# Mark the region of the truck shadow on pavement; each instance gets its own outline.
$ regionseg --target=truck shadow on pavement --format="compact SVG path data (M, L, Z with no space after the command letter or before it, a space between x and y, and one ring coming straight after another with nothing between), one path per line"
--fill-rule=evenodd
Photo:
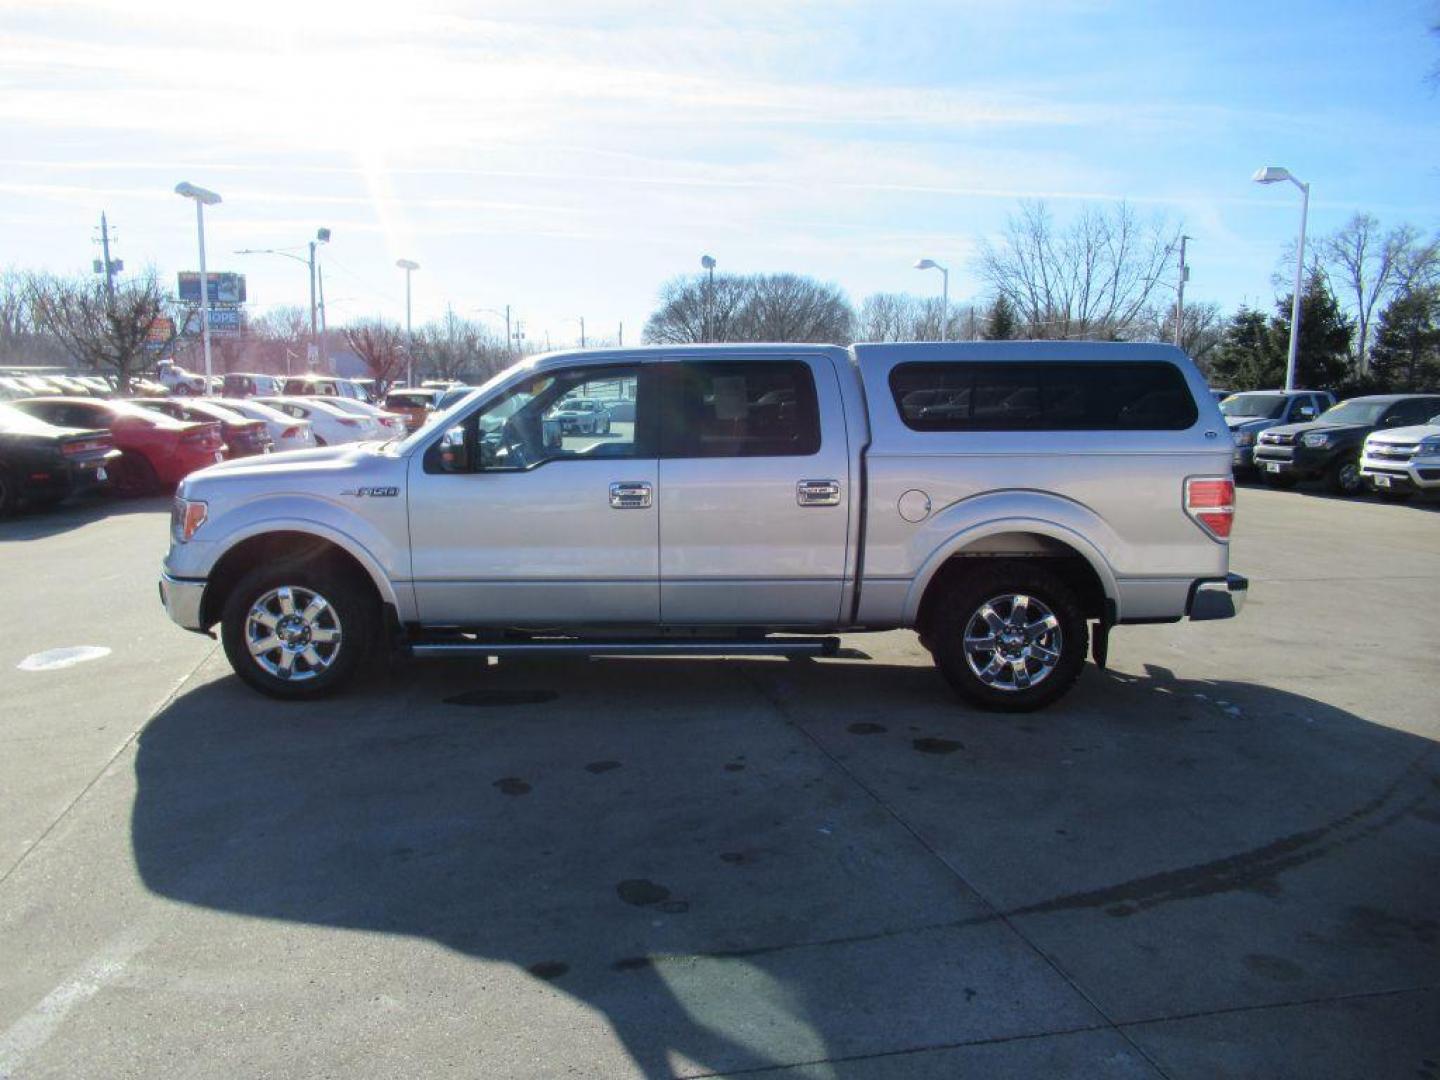
M502 1052L481 1042L471 1063L477 1075L512 1071L530 1055L535 1071L664 1075L752 1070L1434 984L1440 977L1440 937L1431 900L1440 841L1440 768L1432 743L1299 696L1254 685L1088 671L1074 694L1050 712L1006 719L961 709L919 659L911 663L626 660L417 667L336 700L290 707L257 697L228 676L184 693L150 723L140 738L131 838L143 883L162 897L236 915L434 940L462 957L420 977L420 986L505 1027ZM622 1056L602 1033L559 1046L546 1013L557 990L593 1009L620 1040ZM327 971L344 978L344 947L328 940ZM515 965L505 978L463 962L465 956ZM564 1058L575 1047L609 1047L612 1060ZM1108 1066L1065 1058L1055 1064L1085 1076Z

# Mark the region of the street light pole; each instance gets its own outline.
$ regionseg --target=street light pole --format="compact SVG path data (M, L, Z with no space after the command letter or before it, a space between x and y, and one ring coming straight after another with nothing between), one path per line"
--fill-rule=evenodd
M1176 347L1182 347L1184 319L1184 288L1189 275L1189 270L1186 260L1186 245L1189 237L1183 234L1180 238L1180 250L1177 293L1176 324L1175 331L1175 342Z
M923 270L930 269L938 269L942 274L942 307L940 325L940 339L943 343L948 340L948 269L928 258L919 259L914 265L914 268Z
M203 209L205 205L215 205L221 202L221 195L186 182L181 182L175 186L175 193L194 201L196 208L199 258L201 326L205 369L205 395L213 396L213 368L208 311L209 303L208 275L206 265Z
M310 294L310 335L307 365L312 370L323 361L320 344L323 339L317 330L317 273L316 252L318 246L330 241L331 231L328 227L317 228L316 237L308 243L308 258L277 249L239 249L234 254L270 254L291 259L307 266L309 274ZM323 305L323 278L320 282L320 298Z
M1301 321L1301 292L1303 284L1304 256L1310 187L1310 183L1300 181L1285 168L1270 166L1258 170L1252 178L1255 182L1266 184L1288 181L1300 189L1302 196L1300 223L1292 305L1292 314L1287 362L1285 389L1290 392L1295 389L1299 334Z
M712 338L713 331L714 271L717 261L708 254L701 257L701 266L708 272L704 313L702 319L702 341L709 342Z
M395 262L397 267L405 270L406 294L406 325L407 347L407 385L414 387L413 354L413 334L411 324L411 280L412 272L420 268L417 262L407 259L400 259Z

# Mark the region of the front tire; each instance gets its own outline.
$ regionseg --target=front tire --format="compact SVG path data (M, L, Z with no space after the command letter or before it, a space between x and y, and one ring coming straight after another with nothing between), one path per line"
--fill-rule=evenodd
M1067 692L1080 674L1088 651L1088 626L1075 591L1061 578L1045 568L1017 562L998 562L962 575L948 587L926 636L940 671L959 697L982 708L1002 712L1027 712L1046 707Z
M1364 483L1360 471L1360 460L1355 457L1341 457L1329 466L1325 475L1326 486L1331 493L1349 497L1360 493L1363 489Z
M229 593L222 616L222 642L233 671L245 682L265 695L287 700L311 699L332 693L351 680L371 650L380 621L374 595L366 583L318 564L284 563L259 567L244 576Z

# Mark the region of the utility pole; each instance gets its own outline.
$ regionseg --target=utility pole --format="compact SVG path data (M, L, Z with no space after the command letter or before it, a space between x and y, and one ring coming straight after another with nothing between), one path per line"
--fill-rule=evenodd
M122 263L112 262L110 255L110 246L107 216L102 210L101 225L101 238L103 265L107 302L107 307L113 308L114 300L113 280L115 272L123 267Z
M706 270L708 275L704 308L702 319L702 340L707 343L711 340L714 329L714 289L713 285L716 260L711 255L702 255L701 262L702 268Z
M325 371L326 353L325 346L327 331L323 281L323 266L318 266L316 270L318 282L319 300L318 305L319 313L320 333L318 347L319 371Z
M579 317L580 333L580 346L583 350L586 346L586 339L585 320L583 315Z
M514 342L512 337L511 324L511 308L508 302L505 306L506 335L507 345L507 355L514 356Z
M1184 288L1189 276L1189 268L1186 262L1186 245L1190 237L1182 234L1180 238L1179 268L1178 275L1175 338L1176 347L1182 347L1184 323Z
M617 345L622 349L624 345L624 326L623 321L619 323Z

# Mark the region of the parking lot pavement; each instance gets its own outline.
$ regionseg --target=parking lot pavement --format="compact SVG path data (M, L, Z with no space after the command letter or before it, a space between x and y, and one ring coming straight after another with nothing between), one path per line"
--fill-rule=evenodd
M0 526L4 587L36 621L8 619L0 633L4 658L5 820L24 823L0 888L0 1076L423 1075L998 1077L1417 1076L1440 1069L1440 932L1434 902L1440 819L1433 643L1440 638L1440 520L1429 509L1244 489L1233 564L1252 579L1251 601L1239 622L1116 630L1110 672L1087 671L1074 693L1049 712L1005 719L956 706L910 634L850 637L870 660L641 660L407 664L332 702L285 707L239 687L207 640L171 628L154 599L153 571L165 538L158 508L47 530L38 517ZM17 672L19 658L57 644L109 644L110 656L59 670ZM112 634L97 638L93 612L113 613Z

